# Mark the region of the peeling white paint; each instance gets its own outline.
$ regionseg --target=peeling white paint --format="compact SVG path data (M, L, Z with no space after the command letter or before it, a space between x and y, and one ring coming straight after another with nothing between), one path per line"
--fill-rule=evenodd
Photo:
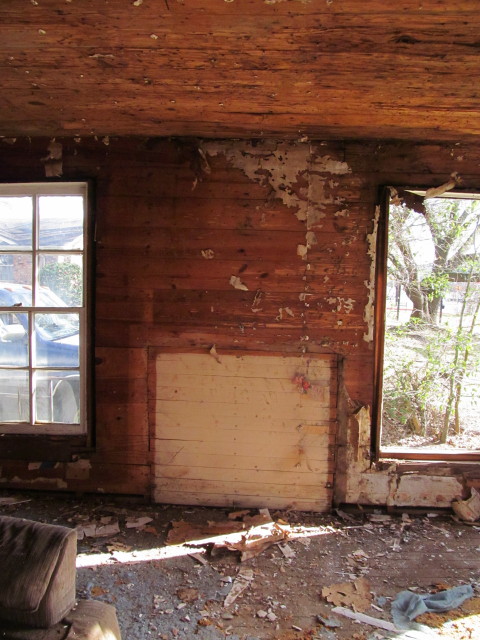
M288 141L276 143L272 142L267 146L255 146L250 142L212 142L203 143L204 151L211 156L223 154L234 167L240 169L251 179L260 185L268 185L273 189L275 194L287 207L296 209L295 216L302 221L306 221L308 230L326 216L323 210L325 205L334 203L334 197L326 195L327 177L323 173L341 175L352 172L346 163L334 160L329 155L312 158L312 147L308 144ZM308 172L308 187L297 187L300 178Z
M303 245L299 244L298 246L297 244L297 255L301 257L304 261L305 260L307 259L308 249L309 248L307 245Z
M229 284L236 289L246 291L250 290L248 288L241 280L238 276L232 275L229 280Z
M352 311L354 306L355 302L351 297L347 299L342 297L331 297L326 300L330 305L334 305L336 307L331 311L342 312L348 314Z
M368 250L368 254L371 260L370 269L370 276L368 281L363 281L368 290L368 298L366 306L365 306L363 318L367 325L367 333L363 334L363 339L367 342L373 342L374 336L374 313L375 291L376 259L376 248L378 229L378 225L380 214L380 208L377 204L375 211L373 230L371 234L367 235Z
M351 169L346 162L335 160L327 155L314 160L313 166L315 170L331 174L340 175L345 175L351 173Z
M301 257L303 261L308 259L308 250L314 245L318 243L316 235L313 231L307 231L305 238L306 238L306 245L297 245L297 255Z
M284 313L291 317L295 317L295 315L291 308L287 307L281 307L283 308L279 308L279 314L275 317L276 321L280 321L283 320L283 315Z
M299 294L299 300L303 302L305 302L308 296L310 296L314 295L306 292L303 292Z
M307 216L308 203L307 199L294 191L293 186L297 183L300 176L306 172L310 159L310 145L287 142L276 143L269 148L264 146L255 148L249 141L232 143L222 142L205 142L202 147L211 157L222 153L234 167L240 169L252 180L259 184L268 185L274 190L276 196L288 207L297 209L296 216L299 220L306 220Z
M281 2L292 1L292 0L264 0L264 3L270 5L276 4ZM299 2L302 4L310 4L312 0L293 0L294 1Z

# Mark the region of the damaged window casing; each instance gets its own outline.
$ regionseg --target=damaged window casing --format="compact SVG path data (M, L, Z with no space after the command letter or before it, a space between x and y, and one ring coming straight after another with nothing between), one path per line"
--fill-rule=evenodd
M385 446L382 442L382 425L384 410L384 376L387 300L387 282L389 231L389 209L392 204L405 207L421 215L425 215L425 199L446 197L450 200L480 200L480 193L461 191L457 188L462 181L456 173L451 175L451 179L439 186L430 188L384 187L374 224L378 229L376 235L376 250L369 254L374 256L375 270L375 301L373 311L375 321L374 340L375 354L374 377L375 382L372 418L371 449L373 459L379 461L391 459L400 461L405 460L447 463L451 461L475 461L480 459L480 453L478 449L453 448L449 449L427 445L419 446Z

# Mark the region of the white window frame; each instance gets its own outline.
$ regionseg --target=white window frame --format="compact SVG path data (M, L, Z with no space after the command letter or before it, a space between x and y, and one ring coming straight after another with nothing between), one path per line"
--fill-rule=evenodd
M0 197L16 196L33 198L33 227L32 236L34 240L31 251L17 250L19 254L32 254L32 284L37 270L37 256L42 253L69 254L83 255L82 281L83 293L82 307L54 307L56 313L63 310L79 314L79 365L78 369L80 377L80 415L78 424L34 422L5 423L0 421L0 434L49 435L82 435L88 432L87 415L87 373L88 302L88 288L87 284L89 259L88 182L34 182L30 183L0 183ZM37 245L38 205L39 196L83 196L83 249L71 249L39 250ZM52 308L38 307L34 306L35 300L32 300L32 307L22 307L22 312L29 314L31 320L35 312L52 313ZM29 348L29 364L24 369L32 373L37 369L32 364L32 352ZM0 247L0 254L15 253L15 247ZM33 322L29 321L29 344L32 345L33 337ZM34 400L30 374L30 408ZM12 307L0 307L0 311L11 311ZM40 372L45 367L39 367Z

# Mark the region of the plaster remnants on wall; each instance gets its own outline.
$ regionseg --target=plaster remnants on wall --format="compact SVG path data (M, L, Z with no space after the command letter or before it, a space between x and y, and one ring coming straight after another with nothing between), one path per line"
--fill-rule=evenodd
M287 207L296 209L296 218L307 223L307 229L312 229L324 215L325 206L336 202L334 197L327 194L326 190L329 186L329 176L349 174L351 170L345 162L335 160L328 156L315 156L313 147L309 143L289 142L271 142L260 145L255 145L247 141L225 142L206 142L201 145L205 153L213 157L223 154L231 165L241 170L253 181L262 185L269 185L275 194ZM300 183L302 177L306 177L307 185L303 186Z
M377 205L375 212L373 230L371 234L367 235L368 250L368 254L371 260L370 269L370 279L364 283L368 290L368 298L364 313L364 319L367 325L367 333L363 334L363 339L367 342L373 342L374 334L374 313L375 291L376 259L376 249L378 229L378 225L380 214L380 207Z
M306 262L304 281L304 290L300 295L300 300L308 307L309 286L307 279L309 256L315 246L318 252L321 244L321 230L324 224L327 208L338 207L335 217L348 217L349 213L344 200L337 195L339 182L331 177L351 175L351 169L346 162L322 153L320 146L300 141L278 141L268 140L257 144L247 141L203 141L202 146L204 154L212 157L223 155L231 166L242 171L252 181L263 186L270 187L273 197L277 198L287 207L295 210L294 214L299 221L305 223L305 242L296 245L296 255ZM351 313L355 302L350 298L334 298L337 312ZM356 234L343 234L338 243L347 246L356 240ZM371 311L364 316L368 326L368 333L373 333L373 315L370 326L369 319ZM368 305L373 306L373 279ZM323 248L323 252L333 252L333 247L328 246ZM338 230L341 235L348 228ZM339 320L337 325L342 325L343 321ZM305 336L308 328L304 326Z
M290 1L292 0L289 0L264 0L265 4L267 4L271 5L283 2ZM299 2L302 4L307 4L311 3L311 0L293 0L294 1Z
M327 299L328 304L335 306L331 311L342 312L348 314L352 311L354 306L355 302L351 297L347 299L342 297L332 297Z
M370 410L366 405L349 415L348 437L346 449L345 468L338 472L345 480L345 492L340 501L355 504L384 505L395 507L421 507L448 508L456 497L464 494L464 479L461 475L455 476L446 476L439 470L425 468L414 471L407 471L402 462L393 461L385 468L379 468L378 463L372 464L370 460L370 443L371 421Z
M311 150L309 144L297 144L289 142L282 142L266 145L253 145L251 142L205 142L202 146L205 152L212 157L223 154L231 165L241 170L253 181L262 185L269 185L273 190L276 196L288 207L297 209L296 216L299 220L306 220L308 211L308 200L303 196L295 192L293 187L307 170L310 164Z
M351 169L346 162L335 160L328 155L319 157L315 160L313 166L315 170L336 175L343 175L351 173Z

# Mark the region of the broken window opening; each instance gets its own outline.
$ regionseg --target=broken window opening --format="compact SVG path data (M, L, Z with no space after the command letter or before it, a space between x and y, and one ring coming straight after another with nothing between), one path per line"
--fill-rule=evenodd
M88 242L87 183L46 183L0 184L0 265L4 265L0 272L0 432L4 434L85 434L87 429L86 383L87 379L87 252Z
M379 243L378 294L376 347L377 355L376 449L379 457L430 459L475 459L480 457L480 421L478 407L480 396L480 194L450 192L430 197L428 190L390 188L385 199Z

